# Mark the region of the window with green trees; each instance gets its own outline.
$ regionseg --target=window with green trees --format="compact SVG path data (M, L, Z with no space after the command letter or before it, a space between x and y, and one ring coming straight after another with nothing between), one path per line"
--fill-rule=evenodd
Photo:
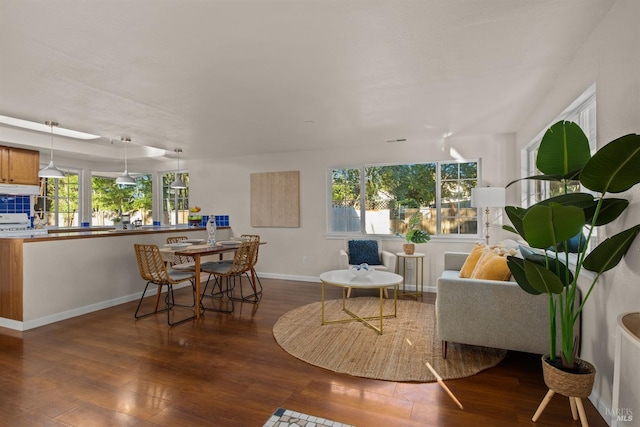
M41 193L35 197L34 208L34 221L42 225L61 227L70 227L79 226L79 175L79 171L71 169L63 169L64 177L59 179L45 178L40 178Z
M136 176L136 186L125 186L117 184L114 178L97 176L97 175L92 176L92 225L96 226L116 224L120 221L122 214L128 214L131 221L141 220L142 224L149 225L153 223L152 212L152 175L150 174Z
M331 168L330 173L330 182L329 233L361 233L383 235L404 234L407 225L406 220L417 211L422 212L423 219L419 228L433 235L455 235L477 234L477 210L470 207L471 188L476 187L478 180L478 162L438 162L390 165L365 165L360 167L342 168Z
M187 186L183 189L174 189L169 186L173 183L176 177L176 173L167 173L162 175L162 223L169 225L188 224L189 204L189 174L186 172L181 172L178 175Z

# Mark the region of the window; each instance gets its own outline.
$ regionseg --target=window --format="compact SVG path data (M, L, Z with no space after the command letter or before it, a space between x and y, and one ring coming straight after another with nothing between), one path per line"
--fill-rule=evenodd
M136 186L123 186L116 183L114 178L97 176L97 175L92 176L92 225L96 226L111 225L118 222L121 218L123 214L129 214L130 221L141 220L144 225L153 224L152 213L152 175L150 174L135 176Z
M595 85L592 85L562 113L557 117L529 143L526 149L527 159L526 175L531 176L540 174L535 162L538 149L545 132L553 124L561 120L571 121L577 123L588 138L592 155L596 150L596 96ZM530 180L525 180L523 184L523 201L525 206L530 206L541 200L564 193L565 188L563 183L546 181ZM577 180L569 182L566 188L569 193L578 191L589 192ZM597 244L597 227L592 233L587 252ZM588 231L586 227L583 234L587 235Z
M389 165L367 165L359 167L341 168L331 168L330 173L330 199L328 233L361 233L383 235L405 234L406 228L406 220L416 211L422 212L423 218L420 228L434 235L452 235L477 234L477 211L470 207L470 190L477 185L478 175L478 162L461 163L453 162L432 162L428 163Z
M549 127L560 120L572 121L578 124L588 138L591 147L592 155L596 150L596 101L595 86L591 86L561 114L558 116L535 137L528 145L526 149L527 157L527 166L526 176L531 176L540 174L536 166L536 160L537 152L544 134ZM525 205L529 206L534 204L541 200L564 193L564 185L559 182L555 182L531 180L526 180L523 186L523 200ZM568 192L582 191L578 181L574 181L567 184Z
M188 224L189 202L189 176L188 172L180 172L178 175L186 185L186 189L176 189L170 188L171 183L175 181L176 173L166 173L162 175L162 223L170 225Z
M75 227L79 226L79 214L78 210L79 204L79 171L70 169L61 169L64 173L64 178L57 179L47 178L40 178L40 195L35 197L34 214L34 222L38 222L43 225L59 227Z

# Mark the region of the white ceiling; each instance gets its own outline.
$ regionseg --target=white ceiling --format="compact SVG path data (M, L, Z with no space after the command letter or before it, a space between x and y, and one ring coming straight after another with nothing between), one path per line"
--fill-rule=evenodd
M35 121L56 120L64 127L102 136L97 140L56 142L56 149L79 158L122 158L120 136L131 137L130 157L152 156L153 150L136 149L137 145L172 151L181 146L183 158L220 157L366 144L399 138L436 143L446 131L461 135L514 132L613 4L615 0L368 0L364 1L188 0L0 0L0 115ZM48 156L49 136L0 125L0 142L38 147Z

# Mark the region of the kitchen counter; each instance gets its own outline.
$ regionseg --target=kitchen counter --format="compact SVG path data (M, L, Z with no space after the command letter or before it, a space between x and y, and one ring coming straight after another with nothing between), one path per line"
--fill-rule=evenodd
M184 236L191 238L207 238L207 233L204 227L149 227L126 230L105 229L97 230L74 229L70 230L57 230L47 235L38 235L31 237L0 237L0 326L18 330L26 330L101 309L139 299L146 283L140 276L133 246L136 243L153 244L164 247L167 237ZM217 240L227 240L231 238L231 229L227 227L218 227Z
M206 227L157 226L149 227L142 227L127 229L118 229L111 227L77 228L53 229L48 229L48 234L44 234L16 237L12 236L4 237L0 237L0 240L7 239L20 239L26 242L87 238L102 237L110 237L122 235L136 235L154 233L170 233L183 232L206 231ZM218 227L218 232L224 232L224 230L230 230L230 227Z

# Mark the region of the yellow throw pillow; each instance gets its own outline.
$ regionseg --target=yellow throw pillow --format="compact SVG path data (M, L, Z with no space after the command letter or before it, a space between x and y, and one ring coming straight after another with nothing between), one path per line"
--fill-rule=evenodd
M505 281L509 280L511 273L507 265L507 260L505 256L501 256L491 251L487 251L482 254L476 265L476 266L471 275L471 279L479 279L492 280Z
M475 268L478 261L483 253L484 245L477 242L474 247L470 253L465 261L460 272L459 277L464 278L470 278Z

